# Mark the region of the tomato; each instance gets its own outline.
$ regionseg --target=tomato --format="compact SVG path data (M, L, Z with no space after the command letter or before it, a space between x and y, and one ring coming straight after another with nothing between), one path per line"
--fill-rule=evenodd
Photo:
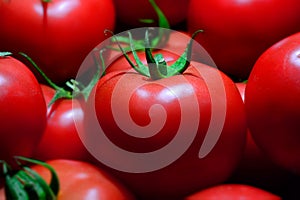
M124 63L125 58L121 57L109 66L114 69L101 78L92 93L85 107L85 122L86 144L92 151L93 155L99 159L99 165L105 168L125 183L141 199L176 199L204 187L221 182L227 179L235 168L241 156L244 144L246 128L243 102L233 82L225 75L217 70L204 64L192 62L186 71L182 74L156 80L146 77L132 70L128 72L128 63ZM179 55L162 50L157 50L156 54L161 53L167 62L172 64ZM216 123L225 125L218 131L210 132L210 125L215 117L219 117L224 113L224 117ZM214 147L206 155L199 154L202 144ZM142 61L147 60L144 53L139 52ZM214 137L221 134L217 142L214 146ZM102 129L106 138L100 138ZM226 113L222 111L222 106L226 109ZM170 159L174 159L174 155L178 157L168 163ZM107 143L108 138L113 144ZM207 141L207 135L212 138ZM214 84L219 80L221 84ZM219 96L217 98L211 97L215 95ZM222 168L217 166L222 163ZM201 115L201 121L197 116ZM151 157L154 153L157 156ZM216 91L221 91L219 95ZM100 124L101 130L98 130Z
M284 1L280 0L249 0L245 1L237 0L191 0L188 12L188 28L191 33L198 29L203 29L204 33L200 35L195 39L208 51L220 70L224 72L235 79L247 79L255 62L264 51L276 42L291 34L298 32L300 29L298 25L300 21L300 16L298 12L300 8L299 0L288 0Z
M300 108L298 103L300 100L300 50L300 32L286 38L275 44L262 54L256 63L250 75L245 92L245 101L246 111L249 128L257 145L277 164L295 173L300 174L300 148L299 144L300 140L300 129L299 125L300 115Z
M282 199L282 198L267 191L252 186L239 184L222 184L224 185L219 185L208 188L198 192L184 199L187 200L242 200L240 199L247 200L278 200Z
M24 64L12 57L8 56L0 56L0 128L0 160L5 160L9 162L11 161L13 156L19 155L26 156L31 156L36 146L41 138L46 125L46 105L39 83L33 74Z
M118 27L124 26L127 30L129 25L131 28L136 27L149 26L149 24L146 24L139 21L141 19L154 19L157 23L158 17L148 0L131 1L129 0L113 0L115 5L117 18L120 24ZM155 2L162 11L166 17L171 26L174 26L186 20L189 0L155 0Z
M65 0L53 0L48 3L46 3L41 0L31 0L27 1L0 1L0 22L1 26L0 41L0 50L4 51L23 52L33 59L42 70L49 76L51 80L59 84L63 83L71 78L75 78L77 71L87 54L99 43L105 39L104 30L107 29L114 30L115 14L112 0L75 0L71 1Z
M289 173L270 160L270 159L257 145L253 139L251 132L248 130L247 134L246 145L243 157L238 167L235 171L233 175L230 179L229 182L241 183L253 185L257 187L267 189L268 191L281 192L287 183L289 183L292 176L293 175ZM241 83L235 83L241 94L243 99L245 94L246 83L239 82Z
M80 119L83 121L84 114L82 109L80 105L80 100L63 99L59 99L50 106L47 111L47 124L42 138L35 150L34 158L41 160L60 159L72 159L79 160L88 161L92 159L92 157L86 149L83 144L78 134L74 120L74 116L76 116L78 124ZM55 91L54 89L50 87L45 85L41 85L42 90L47 104L47 106L52 98L53 98Z
M133 197L125 187L110 175L102 170L88 163L79 161L60 159L57 159L46 162L53 167L57 174L59 179L60 187L57 199L60 200L69 200L73 199L88 200L92 199L96 200L98 199L109 200L113 199L118 200L127 200L134 199ZM30 167L37 172L49 183L51 176L49 170L44 167L40 165L35 165ZM0 199L4 199L4 191L3 188L0 192Z

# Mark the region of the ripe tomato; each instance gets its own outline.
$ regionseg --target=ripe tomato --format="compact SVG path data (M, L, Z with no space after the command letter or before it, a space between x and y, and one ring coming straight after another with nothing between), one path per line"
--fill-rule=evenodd
M216 63L219 69L232 77L240 79L247 79L254 64L258 57L269 47L276 42L291 34L295 33L300 30L298 25L300 21L300 16L298 12L300 8L299 0L249 0L245 1L237 0L191 0L188 12L188 28L191 33L198 29L203 29L204 33L198 36L197 39L210 54Z
M58 176L60 187L57 199L62 200L74 200L72 199L88 200L92 199L95 200L99 199L104 200L130 200L134 199L133 197L125 187L110 175L98 168L88 163L83 162L79 161L60 159L57 159L46 162L53 167L56 172ZM40 165L35 165L31 167L31 168L40 174L46 181L46 182L50 182L51 176L49 170L44 167ZM0 199L4 200L4 188L0 192Z
M68 99L59 99L50 106L47 111L47 124L43 136L36 149L35 148L34 158L42 160L59 159L72 159L85 161L89 161L92 157L86 149L81 141L76 128L73 117L76 116L78 124L81 119L83 123L84 114L79 101ZM41 85L42 90L47 106L53 97L55 93L54 89L50 87L45 85Z
M114 0L114 6L115 4L117 18L121 25L123 24L126 25L128 30L128 25L132 27L139 27L147 25L139 21L141 19L152 19L156 21L158 20L157 15L148 0L131 1L129 0ZM155 2L162 11L166 17L171 26L174 26L186 20L189 0L155 0Z
M252 186L239 184L222 184L224 185L219 185L208 188L198 192L184 199L187 200L243 200L281 200L282 198L267 191Z
M253 139L252 135L248 129L245 150L241 161L238 167L235 171L233 175L230 179L229 182L241 183L253 185L257 187L267 189L268 191L281 192L288 182L292 181L290 179L292 175L286 171L270 160L268 156L259 148ZM238 89L241 95L244 100L245 93L246 83L236 83Z
M59 84L71 78L75 78L77 71L87 54L99 43L105 39L104 30L107 29L113 30L115 21L115 14L112 0L75 0L71 1L65 0L52 0L47 3L41 0L30 0L26 1L0 1L0 22L1 26L0 39L0 50L4 51L23 52L30 56L45 73L49 76L51 80Z
M46 106L40 86L34 75L32 73L23 63L9 56L0 56L0 128L0 160L5 160L10 162L13 156L19 155L26 156L31 156L35 147L41 138L46 125Z
M187 71L182 75L177 75L153 81L133 71L121 70L127 68L128 64L124 62L123 56L108 66L115 69L101 78L90 97L86 108L86 131L89 145L96 144L91 149L100 147L105 149L94 151L96 157L102 162L102 155L107 157L108 162L121 163L117 167L109 165L105 168L118 177L142 199L176 199L204 187L221 182L227 179L235 168L241 156L245 138L246 128L243 102L234 84L227 76L215 69L199 63L192 62ZM177 141L180 130L185 138L193 137L195 131L195 138L178 159L166 166L154 170L148 169L164 160L169 160L169 158L161 158L159 154L152 163L147 163L147 153L158 152L170 143L174 145L173 140ZM214 114L214 107L218 116L222 114L222 106L226 107L226 117L224 114L224 125L220 132L219 140L209 154L203 158L198 158L199 150L204 142ZM100 125L108 138L118 147L125 150L126 157L120 156L119 152L107 145L104 140L94 138L94 133L98 131L93 120ZM171 157L186 145L179 142L170 153ZM221 94L209 90L210 85L216 90L221 89L226 95L225 99L219 98ZM148 127L153 127L158 133L149 137ZM173 62L179 55L174 54L168 60L165 56L167 62ZM214 84L216 77L220 78L222 85ZM154 52L170 55L172 53L161 50ZM216 137L218 131L211 133L210 137ZM130 125L131 133L123 129ZM141 54L141 60L145 60L145 54ZM127 154L134 153L133 157L128 158ZM138 168L147 167L146 172ZM209 95L216 95L219 97L215 99ZM222 167L215 167L222 162ZM96 116L89 115L95 111ZM200 115L201 121L196 117ZM136 160L134 156L141 158Z
M300 109L299 105L300 97L300 42L300 32L284 39L270 47L267 51L263 53L257 61L250 75L245 92L245 103L249 128L257 145L276 163L295 173L300 174L300 148L299 144L300 140L300 128L299 124L300 116Z

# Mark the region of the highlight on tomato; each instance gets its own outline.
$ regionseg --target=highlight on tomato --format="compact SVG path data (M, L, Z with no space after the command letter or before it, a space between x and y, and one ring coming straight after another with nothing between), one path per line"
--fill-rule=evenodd
M36 78L26 65L15 58L14 58L12 54L8 52L2 52L0 55L0 125L0 159L10 163L13 157L17 155L28 156L32 156L34 150L41 138L46 125L46 105L41 88Z
M187 21L187 26L190 33L198 29L203 29L204 33L195 38L208 52L214 60L219 69L236 80L243 80L247 79L256 61L261 54L272 45L282 39L294 33L300 31L299 23L300 19L299 11L300 7L298 0L209 0L191 0L189 5Z
M300 128L299 124L300 116L300 108L298 103L300 99L300 45L299 41L300 37L300 33L296 33L276 43L263 53L256 62L249 78L245 91L245 105L249 128L253 136L253 139L266 155L278 165L290 171L299 175L300 171L300 148L299 144L300 138Z
M189 196L184 199L187 200L213 200L211 199L220 200L242 200L240 199L247 200L279 200L283 199L281 197L269 192L253 186L241 184L220 184L222 185L217 185L207 188Z
M190 38L181 52L169 50L165 50L163 46L152 50L151 41L158 29L142 29L132 30L122 33L130 39L135 37L135 32L145 35L145 46L136 53L135 48L135 43L125 44L120 40L118 44L124 56L111 60L105 60L105 67L114 69L100 78L84 106L86 119L84 124L83 131L78 130L81 138L91 153L100 161L96 164L104 168L117 177L142 199L175 199L208 186L225 181L235 169L241 157L245 142L246 130L246 124L243 101L233 81L223 73L213 67L189 60L192 53L193 40ZM221 163L223 168L216 167ZM172 41L168 42L172 47ZM92 56L98 52L92 52ZM208 55L203 53L202 57ZM78 78L82 78L80 73Z
M106 38L103 32L106 29L113 30L115 25L115 10L112 0L86 0L82 1L56 0L38 0L16 1L3 1L0 2L0 22L1 26L0 39L0 51L8 51L16 53L23 52L30 56L45 73L57 84L63 84L70 79L75 77L78 70L85 57L95 46ZM39 74L35 73L39 80L43 81Z

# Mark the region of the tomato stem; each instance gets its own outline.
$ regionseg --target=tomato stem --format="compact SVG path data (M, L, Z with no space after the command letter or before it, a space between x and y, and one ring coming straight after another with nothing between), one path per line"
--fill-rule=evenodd
M161 54L157 54L154 59L152 54L149 42L148 29L145 34L145 50L146 58L148 65L149 73L152 80L157 80L166 77L167 73L167 64L162 55Z
M46 81L50 86L56 90L56 92L54 96L49 103L48 106L50 106L57 100L61 98L66 98L71 99L73 97L71 92L68 91L64 89L64 88L57 85L53 82L51 80L37 65L29 56L22 52L19 52L19 54L26 58L34 67L39 73Z
M101 62L101 64L98 63L94 55L94 57L93 57L95 65L96 63L97 69L95 74L92 78L92 79L87 86L86 86L80 91L80 95L81 93L86 101L87 101L90 94L92 90L98 81L100 77L104 75L105 73L105 62L103 56L103 52L107 50L106 49L102 49L99 51L99 55ZM102 75L101 72L101 68L102 70Z
M192 47L194 39L198 33L203 32L202 30L196 31L192 36L183 54L169 67L162 54L157 54L154 56L152 55L152 51L150 46L148 28L145 33L145 41L144 39L145 48L144 46L148 66L144 65L141 61L137 55L135 50L133 47L133 43L130 44L131 49L136 65L132 62L126 52L121 46L117 38L115 38L118 45L124 56L128 62L132 67L135 70L139 73L145 76L149 77L153 80L156 80L173 76L177 74L182 74L187 69L190 64L190 61L192 53ZM132 37L130 31L128 31L129 39Z

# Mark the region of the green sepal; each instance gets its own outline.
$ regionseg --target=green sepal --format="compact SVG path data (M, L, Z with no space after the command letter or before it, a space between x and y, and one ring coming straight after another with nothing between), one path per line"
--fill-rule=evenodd
M54 195L57 196L59 191L59 180L57 174L51 165L48 164L44 162L37 160L24 157L20 156L15 156L15 158L17 161L22 160L20 161L25 161L30 163L40 165L46 168L50 171L51 175L51 178L49 186L53 192Z
M28 174L35 179L36 183L37 181L38 183L42 189L42 192L43 190L45 196L45 200L55 200L56 198L56 197L53 191L46 182L37 172L26 166L23 166L24 171L28 172L26 173Z
M190 64L191 57L192 53L192 47L194 39L197 35L199 33L204 31L202 30L196 30L198 31L194 32L184 52L175 63L174 63L168 68L172 69L174 74L168 74L168 76L172 76L176 73L182 74L187 68Z
M23 185L23 184L19 182L20 181L15 178L12 178L10 173L10 169L7 163L5 162L1 162L3 166L3 173L5 177L5 196L7 200L29 200L29 197L26 191L24 190Z
M26 171L20 170L13 176L13 178L17 179L23 186L24 189L27 193L30 198L30 199L45 200L46 200L46 194L41 186L41 185L35 180L36 179L25 172Z
M137 55L135 50L134 45L132 42L130 44L131 51L133 55L137 65L136 65L132 62L124 48L121 45L118 39L111 31L107 30L106 31L111 33L113 38L115 38L115 42L116 41L119 48L123 54L125 58L134 70L143 75L148 77L149 76L147 67L141 62ZM128 32L129 37L129 41L133 40L132 39L132 36L129 30Z
M142 75L149 77L153 80L158 80L158 79L170 77L178 74L182 74L187 69L190 64L191 57L192 53L192 48L194 39L198 33L203 32L202 30L199 30L194 33L189 41L185 50L179 58L169 67L162 54L156 54L154 57L152 54L152 50L149 39L149 30L146 29L144 42L146 58L148 66L142 63L140 59L137 55L133 42L130 43L131 51L134 57L134 59L137 65L132 62L126 52L121 46L117 38L116 37L117 44L128 62L132 68ZM132 38L130 31L128 32L130 42Z
M99 51L99 55L101 62L101 64L98 63L96 58L97 57L93 56L94 63L95 63L97 67L95 75L93 76L91 80L88 84L87 86L83 87L83 88L80 92L80 94L82 94L85 100L86 101L87 101L90 94L94 87L97 83L100 78L105 74L105 62L103 56L103 52L107 49L102 49ZM101 68L102 70L102 75L101 72Z

